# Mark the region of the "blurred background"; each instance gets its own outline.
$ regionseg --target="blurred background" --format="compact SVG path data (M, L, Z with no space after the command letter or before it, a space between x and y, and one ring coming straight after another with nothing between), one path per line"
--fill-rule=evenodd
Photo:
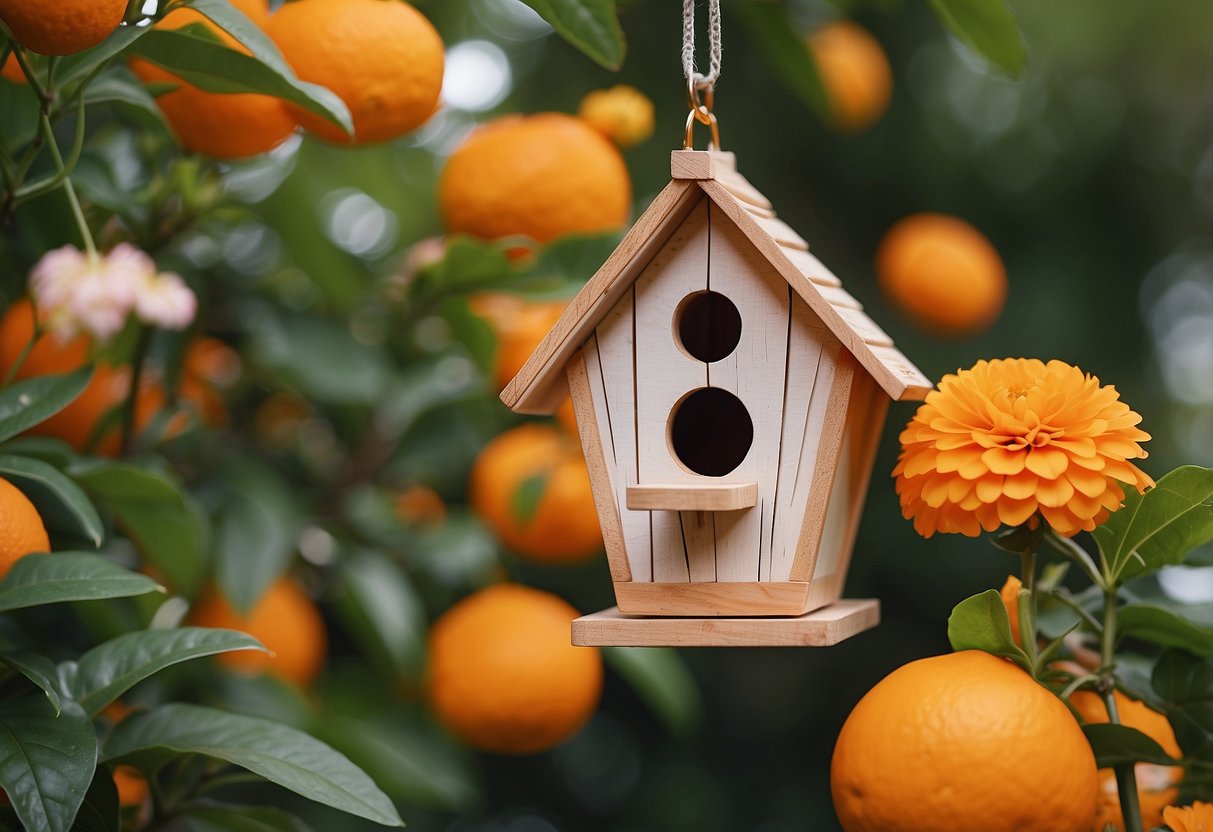
M893 81L888 111L865 132L836 133L789 86L773 47L735 3L724 5L724 70L715 98L723 145L737 154L739 167L930 379L996 357L1060 358L1115 385L1153 436L1144 468L1156 478L1180 463L1213 465L1213 5L1197 0L1113 4L1099 0L1011 0L1030 51L1022 80L1003 79L949 37L923 2L798 0L790 9L805 34L843 15L868 28L888 56ZM603 703L584 731L552 752L528 758L471 755L411 717L378 736L385 748L356 757L401 801L404 819L417 832L574 832L664 830L783 832L836 829L827 782L832 743L849 710L876 681L907 660L948 650L945 619L960 599L1000 584L1017 563L984 541L943 536L923 541L901 517L891 479L899 428L914 414L911 405L892 406L845 594L882 600L882 626L831 649L683 650L695 683L644 697L609 669ZM575 111L586 92L624 82L637 87L656 104L657 134L626 153L639 212L669 178L669 150L680 146L687 105L679 58L682 10L671 0L631 0L620 11L630 50L620 73L607 72L573 49L518 0L433 0L416 4L433 20L448 46L442 110L425 127L399 142L351 153L297 136L264 159L231 166L222 182L239 207L221 223L195 229L174 254L234 295L261 297L226 324L249 346L254 366L288 377L306 400L341 403L375 387L378 366L357 356L399 334L374 299L417 242L443 232L433 206L442 162L476 123L506 112ZM924 210L961 216L987 236L1007 264L1010 291L1001 317L981 335L943 340L916 328L885 301L876 284L873 255L882 236L899 218ZM402 412L423 388L432 408L398 415L408 429L388 467L403 481L423 482L453 508L465 504L467 472L483 444L519 418L505 412L448 317L429 316L402 333L428 362L401 392ZM401 545L430 615L507 571L590 612L614 604L604 558L580 566L540 567L513 560L463 509L452 508L441 530ZM336 626L333 667L318 686L335 712L395 708L365 693L374 682ZM319 413L305 406L295 415L302 458L324 461L346 429L340 407ZM222 695L289 720L290 696L247 688ZM303 558L321 566L333 557L334 541L315 527L299 539ZM101 150L118 171L140 152L117 132ZM357 492L348 497L373 528L377 497ZM275 428L263 401L233 419ZM316 829L362 829L353 821L315 814ZM1177 582L1197 588L1208 572L1191 572ZM323 372L338 356L357 371Z

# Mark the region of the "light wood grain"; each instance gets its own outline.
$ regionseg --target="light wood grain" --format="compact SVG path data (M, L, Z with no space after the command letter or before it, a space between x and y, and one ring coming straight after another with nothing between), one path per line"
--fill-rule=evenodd
M735 511L753 507L757 502L758 484L753 482L724 483L670 484L641 484L627 487L627 508L634 510L690 511Z
M857 536L860 522L890 401L876 389L869 397L870 403L865 418L855 424L856 438L854 455L850 462L854 469L853 490L848 502L850 512L837 571L842 576L847 575ZM869 384L875 387L875 381L870 379Z
M628 289L637 275L662 246L692 206L702 198L702 193L692 181L674 180L665 187L636 222L604 264L573 299L560 318L519 372L502 390L501 399L510 408L520 413L551 414L564 402L554 384L564 385L564 368L574 352L579 349L605 315Z
M750 647L773 646L796 647L829 647L877 626L880 620L880 603L874 599L860 600L847 599L799 616L775 618L666 618L658 619L629 617L612 608L576 619L571 624L571 640L575 646L694 647Z
M678 582L664 583L618 582L614 584L616 599L620 610L629 615L664 616L737 616L798 615L810 610L809 598L810 584L805 582Z
M676 180L693 180L710 179L714 178L713 167L714 154L708 151L682 149L671 151L671 177Z
M792 581L808 581L812 580L839 462L857 365L852 355L843 349L839 354L824 421L821 427L813 475L790 577Z
M601 439L588 371L583 349L579 351L569 363L567 373L569 390L572 397L578 430L590 478L593 497L602 533L612 579L616 581L628 581L632 580L618 506L615 500L616 490L612 482L612 471L608 467Z

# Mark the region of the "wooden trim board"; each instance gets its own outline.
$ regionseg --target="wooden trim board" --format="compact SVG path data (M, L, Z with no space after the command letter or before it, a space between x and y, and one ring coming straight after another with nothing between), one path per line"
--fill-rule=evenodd
M671 483L667 484L647 483L627 487L627 509L633 510L710 511L734 511L754 507L757 502L758 484L754 482L724 483L705 483L701 484Z
M829 647L874 627L880 622L880 603L874 599L846 599L806 614L792 617L756 618L640 618L623 615L616 607L575 619L571 625L571 641L574 646L693 647Z
M615 595L619 609L626 615L659 616L794 616L810 611L815 605L810 601L813 584L806 582L634 582L614 582ZM816 607L829 601L817 601Z

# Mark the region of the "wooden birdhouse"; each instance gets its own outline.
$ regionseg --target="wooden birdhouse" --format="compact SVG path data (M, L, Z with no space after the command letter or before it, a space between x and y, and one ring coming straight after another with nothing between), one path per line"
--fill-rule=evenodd
M732 153L685 150L672 153L672 181L653 201L618 247L577 296L501 396L506 405L521 413L551 414L571 393L618 602L585 643L804 643L803 622L829 619L835 639L876 624L876 602L807 615L840 599L888 401L922 399L933 386L894 345L796 232L776 217L768 200L736 172ZM607 624L629 631L612 641Z

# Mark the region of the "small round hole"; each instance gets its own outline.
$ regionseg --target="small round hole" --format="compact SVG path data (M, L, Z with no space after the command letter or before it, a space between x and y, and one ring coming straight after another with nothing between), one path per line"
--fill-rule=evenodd
M741 317L737 308L729 298L722 294L711 291L702 291L690 295L682 301L675 315L676 328L680 345L692 357L708 363L721 360L732 353L740 341L742 325Z
M675 457L689 470L700 475L717 477L727 475L738 467L746 457L753 442L753 423L744 404L733 394L720 388L701 388L684 397L673 409L670 422L670 441Z

